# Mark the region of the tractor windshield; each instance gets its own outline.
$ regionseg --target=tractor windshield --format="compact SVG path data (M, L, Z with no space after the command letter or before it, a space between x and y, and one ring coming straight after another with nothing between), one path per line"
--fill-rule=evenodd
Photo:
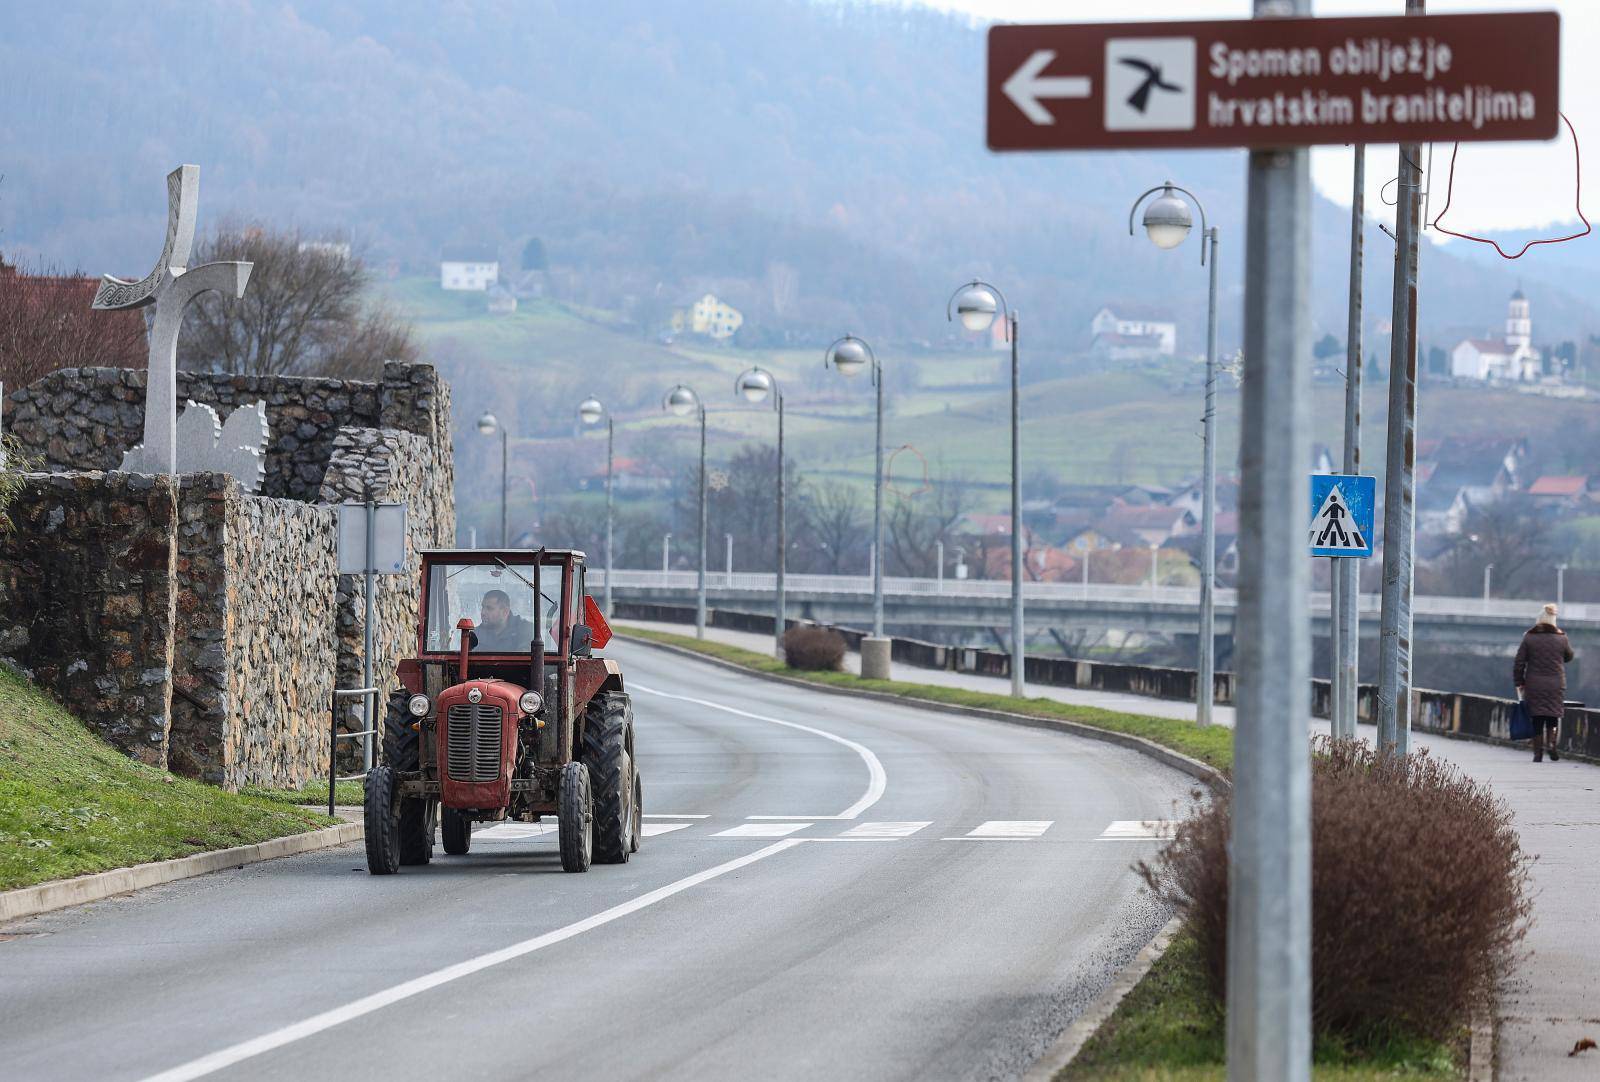
M536 599L532 587L534 567L527 564L510 568L489 564L433 564L429 576L427 652L456 652L461 644L456 624L464 616L472 621L478 638L475 652L494 654L531 654L535 631L542 633L546 652L555 652L563 569L559 564L540 567L540 586L543 597Z

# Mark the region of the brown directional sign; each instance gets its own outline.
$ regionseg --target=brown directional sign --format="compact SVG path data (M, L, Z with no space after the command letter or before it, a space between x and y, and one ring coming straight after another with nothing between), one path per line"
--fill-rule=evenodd
M1560 23L1555 12L1350 18L1294 18L1191 22L997 26L988 31L987 144L994 150L1166 147L1244 147L1350 143L1547 139L1557 135Z

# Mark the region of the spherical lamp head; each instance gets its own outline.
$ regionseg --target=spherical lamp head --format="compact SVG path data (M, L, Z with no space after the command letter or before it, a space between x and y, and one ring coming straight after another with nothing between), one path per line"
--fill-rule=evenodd
M578 410L579 416L583 423L590 425L595 424L603 417L604 409L600 401L592 396L580 403Z
M497 430L498 424L497 420L492 413L486 412L477 420L477 428L480 434L487 435L491 435Z
M970 332L982 332L990 327L998 311L998 302L993 292L975 283L960 291L955 300L955 311L963 326Z
M837 372L847 377L853 377L865 369L870 360L870 354L864 342L851 336L847 336L834 344L830 352L830 359Z
M668 393L665 399L665 406L673 414L679 416L687 416L694 411L698 401L694 392L689 388L680 384L673 387Z
M1143 218L1143 224L1150 240L1162 249L1170 249L1183 242L1191 230L1193 222L1189 205L1169 185L1164 188L1162 193L1147 205Z
M773 387L772 376L760 368L752 368L739 377L738 391L748 401L754 403L765 401L771 394Z

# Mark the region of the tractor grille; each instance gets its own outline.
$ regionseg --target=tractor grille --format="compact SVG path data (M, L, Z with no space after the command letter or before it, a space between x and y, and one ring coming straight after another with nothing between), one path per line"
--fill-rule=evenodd
M503 722L501 707L493 704L456 704L449 708L447 722L447 771L450 779L459 782L480 783L498 781L501 769Z

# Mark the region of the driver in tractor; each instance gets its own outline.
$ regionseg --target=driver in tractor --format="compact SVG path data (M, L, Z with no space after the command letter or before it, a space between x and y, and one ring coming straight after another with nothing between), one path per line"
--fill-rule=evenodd
M476 641L472 650L485 653L524 653L529 651L536 632L532 623L524 617L512 613L508 593L499 589L491 589L483 595L480 607L480 623L475 627Z

